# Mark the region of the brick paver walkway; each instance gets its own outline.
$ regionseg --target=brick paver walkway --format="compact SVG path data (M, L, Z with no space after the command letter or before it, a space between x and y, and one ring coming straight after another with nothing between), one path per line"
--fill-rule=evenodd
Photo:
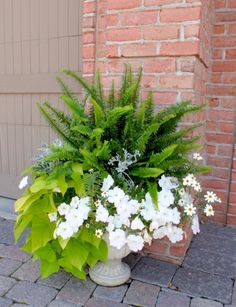
M12 232L14 222L0 219L0 307L16 306L20 307L28 305L38 307L42 306L59 307L83 306L88 307L123 307L132 306L155 307L236 307L236 286L234 285L236 276L236 229L232 229L214 225L202 225L202 232L193 241L182 266L172 264L136 255L130 255L126 260L132 268L132 278L128 283L119 287L109 288L98 286L88 279L83 282L62 271L44 280L40 280L38 263L32 263L29 255L22 251L15 245Z

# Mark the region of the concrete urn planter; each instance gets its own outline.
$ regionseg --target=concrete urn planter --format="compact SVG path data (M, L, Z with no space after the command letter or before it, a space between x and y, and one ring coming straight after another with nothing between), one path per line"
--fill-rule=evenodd
M108 237L108 233L102 238L107 242L108 248L108 255L106 263L99 262L92 268L89 271L90 278L99 285L111 287L120 285L126 282L130 277L131 272L130 268L126 263L122 262L122 258L126 257L130 252L128 246L126 245L120 249L115 248L110 246Z

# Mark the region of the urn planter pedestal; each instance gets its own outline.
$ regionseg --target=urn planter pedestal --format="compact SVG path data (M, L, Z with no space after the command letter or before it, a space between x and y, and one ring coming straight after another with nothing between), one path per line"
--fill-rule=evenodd
M92 268L90 268L89 273L91 279L99 285L111 287L120 285L125 283L130 278L131 272L130 267L126 263L122 262L122 258L126 257L130 252L129 248L126 245L120 249L115 248L110 246L108 237L106 234L103 239L107 242L108 250L108 256L106 262L99 262Z

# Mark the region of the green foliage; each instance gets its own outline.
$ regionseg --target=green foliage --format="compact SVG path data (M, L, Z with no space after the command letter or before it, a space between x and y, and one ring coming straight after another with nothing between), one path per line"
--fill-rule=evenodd
M158 191L157 178L163 173L181 178L186 174L205 171L209 169L196 166L193 161L189 159L189 153L200 146L197 142L200 136L186 137L189 133L198 128L200 124L193 124L180 128L180 123L186 114L201 110L206 105L194 105L188 100L168 107L155 114L154 102L152 93L148 93L147 98L143 100L139 98L142 70L136 76L127 64L120 89L116 91L113 82L107 96L104 92L101 75L97 72L94 84L90 84L84 78L69 70L64 70L65 74L76 80L84 91L85 98L80 101L62 79L57 79L63 91L62 101L70 112L69 116L46 102L38 106L41 113L63 142L63 146L51 145L47 148L46 154L42 155L28 171L32 174L32 184L16 202L15 207L19 214L15 226L15 237L17 241L26 228L31 228L23 249L34 254L34 259L41 259L41 276L46 277L62 268L83 279L86 275L84 270L87 265L92 266L98 261L105 261L107 256L107 247L105 241L96 237L94 230L82 228L77 235L67 240L58 237L54 239L55 223L49 222L48 213L55 212L58 205L64 202L69 203L73 197L77 195L81 197L89 196L94 200L100 189L103 179L110 173L115 180L117 185L140 201L148 190L154 202L158 206ZM121 162L125 160L125 151L134 156L138 152L136 159L124 171L120 171L109 161L118 155ZM89 112L84 110L84 102L90 105Z

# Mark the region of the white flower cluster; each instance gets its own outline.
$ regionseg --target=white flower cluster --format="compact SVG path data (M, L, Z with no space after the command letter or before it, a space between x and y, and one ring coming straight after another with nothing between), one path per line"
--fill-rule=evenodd
M49 213L48 216L51 222L56 222L56 228L54 232L54 238L60 237L65 240L68 239L78 232L79 228L83 225L84 221L88 219L88 215L91 209L89 204L90 202L90 197L80 198L76 196L71 199L70 204L62 203L57 208L57 212Z

